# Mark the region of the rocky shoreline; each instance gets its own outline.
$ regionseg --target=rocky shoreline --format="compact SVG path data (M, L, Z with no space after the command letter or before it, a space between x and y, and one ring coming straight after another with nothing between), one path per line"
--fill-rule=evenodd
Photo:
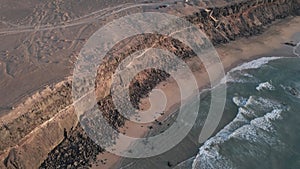
M54 118L56 114L63 112L75 113L72 109L71 86L71 81L69 80L59 85L47 90L48 94L27 105L27 109L25 109L21 115L10 122L1 124L0 132L3 136L0 141L0 156L3 161L3 166L7 168L39 168L85 168L89 166L103 150L90 139L87 136L78 123L73 122L66 127L59 126L59 137L51 141L52 146L43 149L43 156L35 158L39 154L31 156L27 149L20 146L20 141L41 125ZM243 1L239 3L227 5L197 12L185 18L199 27L208 35L214 45L224 44L234 40L259 34L263 32L273 21L284 18L291 15L296 15L299 10L299 1L293 0L275 0L271 1ZM136 37L132 39L128 39L125 48L123 44L117 45L116 49L112 50L112 57L107 57L103 64L99 66L96 88L97 95L99 100L99 107L103 112L110 124L116 128L120 127L124 124L124 120L114 108L110 94L107 89L111 80L111 76L118 65L124 58L136 51L152 46L158 47L169 50L186 61L194 56L193 52L188 48L177 41L156 35L151 35L143 37ZM141 73L135 78L130 87L131 101L134 107L138 108L140 99L145 97L155 86L169 77L167 73L151 69ZM34 164L26 161L38 160ZM26 142L21 145L32 144ZM15 108L21 109L23 105ZM51 130L49 127L45 129ZM32 152L39 152L37 150Z

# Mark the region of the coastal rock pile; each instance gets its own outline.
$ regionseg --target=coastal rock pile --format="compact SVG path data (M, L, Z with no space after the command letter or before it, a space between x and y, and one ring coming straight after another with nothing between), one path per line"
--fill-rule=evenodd
M85 133L82 128L78 125L74 130L69 133L65 133L65 137L61 144L59 144L56 148L52 150L52 153L50 153L47 159L41 164L40 169L53 168L66 168L68 169L84 167L89 165L91 161L96 159L96 157L99 153L104 151L104 150L91 140Z

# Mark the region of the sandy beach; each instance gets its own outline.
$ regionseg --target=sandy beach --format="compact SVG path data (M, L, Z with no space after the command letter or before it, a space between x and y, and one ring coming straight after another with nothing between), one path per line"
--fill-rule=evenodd
M226 72L235 67L245 62L253 60L261 57L284 56L288 56L295 57L291 46L283 45L287 42L292 42L296 43L300 41L299 31L300 17L291 17L283 21L280 21L271 26L267 31L260 35L242 39L223 45L217 46L216 49L220 57ZM160 83L155 89L163 91L167 99L167 102L165 112L162 118L158 120L163 123L180 107L180 95L177 84L171 77L168 80ZM118 168L137 160L124 159L108 152L98 155L97 162L93 166L93 168L105 169L114 168ZM123 131L126 135L139 138L146 136L149 131L150 131L149 126L156 128L162 127L157 122L146 125L138 126L137 125L127 121L121 131ZM208 87L209 83L209 79L206 72L198 71L193 71L199 87L199 91ZM225 125L236 115L231 114L229 115L224 115L220 127ZM141 103L145 108L149 108L149 102L148 98L143 98ZM199 64L192 59L187 62ZM153 104L160 104L159 99L158 101ZM176 154L177 159L179 154Z
M290 0L286 2L268 2L262 1L257 4L251 1L239 4L232 10L225 8L224 13L213 16L213 12L209 13L199 6L189 5L183 2L176 2L170 1L170 5L159 0L152 2L142 2L138 4L133 3L129 0L125 2L114 1L111 7L107 1L93 6L93 0L89 0L84 6L58 2L37 3L33 11L31 8L32 4L25 4L23 12L13 17L10 24L5 23L11 14L5 10L1 11L5 14L0 23L0 35L6 43L1 44L0 51L3 57L0 61L0 84L0 132L2 136L0 140L0 168L19 165L19 168L47 168L65 167L84 166L92 165L92 168L109 169L131 166L140 169L139 165L161 168L169 168L196 154L198 147L189 138L173 152L166 153L148 160L123 158L107 152L97 154L102 151L86 135L78 122L72 98L72 72L79 52L90 36L104 24L122 15L143 11L160 11L187 17L191 22L195 22L201 29L205 29L207 34L214 44L226 72L242 63L262 57L277 56L293 56L292 47L283 43L294 44L300 42L299 33L300 17L296 15ZM111 115L108 120L118 126L121 133L134 137L143 137L160 133L170 125L181 103L180 93L177 83L172 77L162 81L158 76L159 83L150 93L153 111L160 112L161 117L151 123L139 124L126 120L124 126L118 114L116 118L108 96L104 96L100 101L104 100L104 107ZM197 82L198 92L209 87L209 78L207 72L201 68L202 63L195 57L186 57L184 61L189 65ZM96 89L107 90L103 93L109 93L105 85L110 83L112 70L116 64L108 61L99 79L100 87L96 85ZM149 96L139 100L139 106L142 111L150 108ZM218 130L228 123L237 114L224 114ZM126 49L118 51L116 55L126 54L136 44L128 43ZM163 40L165 42L159 43L164 49L175 48L173 44ZM188 50L180 47L172 52L177 50L183 55L190 54ZM152 43L154 38L148 37L149 41L137 38L139 43ZM36 26L23 27L13 26L17 24L23 24L28 22ZM214 5L222 7L227 1L217 1ZM35 23L34 17L41 16L41 21ZM166 101L165 107L161 100L162 92ZM134 93L139 98L142 94L138 91ZM16 3L17 8L22 7L22 3ZM146 83L156 84L153 80ZM13 4L6 9L14 8ZM289 12L282 12L287 8ZM147 92L152 90L141 89ZM183 153L177 152L184 149ZM269 13L265 16L264 11ZM51 28L52 23L55 27Z

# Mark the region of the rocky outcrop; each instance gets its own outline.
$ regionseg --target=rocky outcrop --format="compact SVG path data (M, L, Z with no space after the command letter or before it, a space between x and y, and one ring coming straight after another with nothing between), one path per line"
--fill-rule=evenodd
M291 0L269 0L247 1L245 0L241 2L229 3L229 5L212 8L203 9L193 15L187 17L188 20L193 23L198 25L207 35L212 40L213 44L227 43L240 37L247 37L259 34L264 30L266 26L270 24L277 19L281 19L294 14L298 11L299 7L299 1Z
M215 45L226 43L237 39L241 37L246 37L256 35L262 33L267 27L270 24L277 19L281 19L294 14L299 5L292 0L275 1L244 1L240 3L231 3L227 6L223 6L206 10L201 10L186 18L191 22L200 27L208 36ZM119 63L127 56L138 50L144 49L148 47L153 47L162 48L174 53L184 60L187 60L195 55L191 50L179 42L159 35L145 35L141 37L138 36L134 38L125 40L125 42L117 45L108 55L113 57L107 57L99 68L96 85L97 95L100 100L110 98L110 93L107 89L111 84L111 78ZM130 88L131 102L137 109L139 100L147 95L157 84L166 79L169 75L164 72L153 70L146 70L146 71L139 73L132 82ZM61 164L52 151L43 166L56 166ZM112 108L106 115L109 115L109 119L121 119L118 112L113 109L113 105L110 101L105 104ZM94 155L90 157L84 157L85 160L91 162L95 157ZM59 145L60 149L64 148L68 149L70 146ZM79 140L71 144L80 144ZM71 159L76 157L76 154L72 154ZM96 144L95 149L99 148Z
M49 152L53 150L64 138L67 133L73 130L77 125L77 117L74 113L74 109L71 107L59 113L35 129L18 143L18 144L10 149L8 154L4 161L4 166L1 166L1 168L7 167L8 168L37 168L45 158Z
M87 166L90 164L91 160L95 160L97 155L101 152L103 152L103 150L86 135L82 128L78 125L75 129L68 133L66 137L63 140L57 147L52 150L52 153L50 153L47 159L42 163L40 167L41 169L52 168L79 168Z
M53 148L63 140L63 132L70 132L77 124L77 117L72 106L71 91L70 81L67 80L52 87L48 87L43 91L34 95L25 102L17 107L9 114L7 116L1 117L2 123L0 129L1 134L0 145L0 159L3 161L0 164L0 168L30 168L39 166L41 162Z
M6 150L9 147L16 145L21 139L32 131L32 130L41 125L46 121L53 117L57 113L64 109L72 103L71 94L71 90L70 81L66 81L56 85L51 88L49 87L42 92L35 95L31 98L26 101L29 102L24 104L26 105L21 105L14 110L10 115L17 114L14 120L10 119L10 121L1 119L3 120L0 129L1 138L0 139L0 154Z

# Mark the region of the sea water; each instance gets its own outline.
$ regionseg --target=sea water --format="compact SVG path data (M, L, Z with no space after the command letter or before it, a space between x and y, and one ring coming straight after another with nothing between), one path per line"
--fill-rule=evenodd
M197 155L184 163L178 165L178 168L220 169L296 169L300 168L300 58L270 57L268 58L262 58L242 65L233 69L228 73L225 81L228 85L227 90L228 91L227 100L231 100L231 103L227 101L227 108L224 113L233 112L237 112L236 117L227 125L214 136L207 141L201 146Z
M210 90L206 90L201 93L201 101L197 119L194 126L185 139L169 151L154 157L143 159L123 159L118 168L132 168L141 169L158 168L163 169L174 168L190 169L192 168L199 169L300 169L300 58L274 57L265 57L241 65L228 72L222 82L227 84L226 106L223 115L222 121L213 136L203 144L198 143L199 136L206 119L209 110L211 99L210 94ZM153 131L154 135L161 131ZM162 125L161 132L165 130ZM163 125L169 124L164 122Z

